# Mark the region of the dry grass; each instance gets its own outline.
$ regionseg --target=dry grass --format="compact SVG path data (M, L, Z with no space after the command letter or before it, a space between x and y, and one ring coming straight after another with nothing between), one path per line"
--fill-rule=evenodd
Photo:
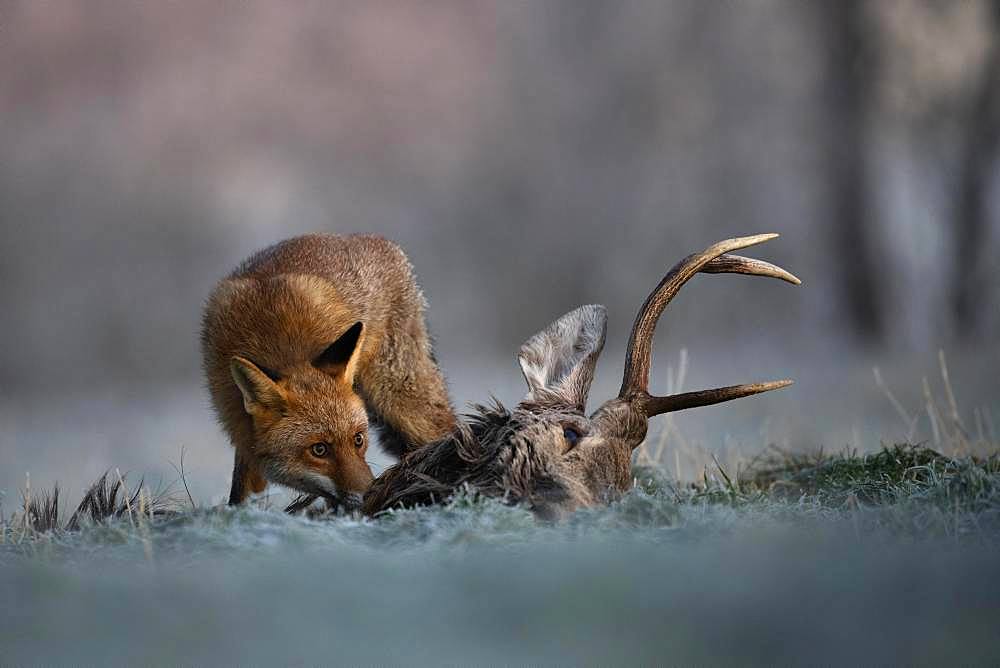
M936 393L926 375L922 380L923 404L916 410L905 408L885 381L878 367L873 368L875 384L899 418L903 426L904 442L912 444L925 443L942 455L957 458L972 456L983 458L1000 451L1000 439L990 411L975 406L965 417L959 409L944 351L939 351L937 363L940 385ZM737 443L726 442L717 447L708 448L686 438L671 415L667 414L657 435L646 440L636 451L634 463L639 466L652 466L668 473L676 480L704 479L711 482L719 477L720 470L733 471L747 470L760 459L760 451L749 453ZM681 349L676 367L669 366L667 372L667 392L672 393L684 391L684 383L689 366L687 350ZM780 457L791 456L771 442L765 421L760 442L767 450Z
M110 471L101 476L87 491L68 521L63 521L63 513L60 504L60 489L56 484L49 493L32 491L30 474L26 474L25 486L21 491L21 501L20 508L7 517L0 507L0 544L14 543L19 544L63 531L75 531L85 525L105 522L110 519L127 517L133 525L140 527L156 517L175 514L177 505L169 488L152 493L142 479L131 489L124 476L116 468L114 478Z

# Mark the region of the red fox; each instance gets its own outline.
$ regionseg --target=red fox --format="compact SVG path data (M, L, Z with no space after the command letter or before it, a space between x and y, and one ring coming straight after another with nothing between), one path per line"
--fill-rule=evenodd
M214 410L236 450L229 504L240 504L252 493L260 493L270 481L355 508L373 479L366 457L370 418L384 448L395 456L447 436L457 425L444 380L434 357L424 319L425 299L416 283L408 259L396 244L375 236L308 235L283 241L251 256L213 290L204 309L201 337L204 370Z

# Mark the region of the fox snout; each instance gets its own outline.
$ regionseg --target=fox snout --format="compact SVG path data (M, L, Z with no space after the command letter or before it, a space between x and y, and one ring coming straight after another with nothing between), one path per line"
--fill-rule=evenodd
M368 464L363 458L363 453L353 454L350 456L341 458L332 477L337 491L337 495L341 503L352 508L360 506L361 500L373 481L374 477Z
M375 479L366 462L363 467L356 467L351 476L335 476L334 483L336 490L336 496L326 496L331 507L339 506L349 511L359 510L362 506L364 495Z
M337 500L342 507L347 510L350 511L360 510L364 497L363 493L351 492L352 493L342 494Z

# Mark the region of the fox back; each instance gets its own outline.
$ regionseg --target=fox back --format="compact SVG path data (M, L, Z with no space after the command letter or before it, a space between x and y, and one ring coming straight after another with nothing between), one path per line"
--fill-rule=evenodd
M366 460L369 420L378 431L384 448L398 458L406 451L437 440L454 428L455 419L440 370L434 360L424 318L425 301L405 255L397 245L375 236L308 235L284 241L252 255L214 289L205 308L202 332L203 363L212 404L236 451L230 503L238 503L270 481L355 506L373 478Z

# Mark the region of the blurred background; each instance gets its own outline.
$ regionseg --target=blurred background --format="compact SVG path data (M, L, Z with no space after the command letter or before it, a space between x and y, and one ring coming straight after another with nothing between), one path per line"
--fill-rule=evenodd
M309 2L125 3L0 2L0 486L11 504L28 471L38 486L60 481L72 497L109 466L172 479L183 447L191 488L206 501L227 493L232 454L208 407L197 341L201 305L216 281L255 249L303 232L372 232L395 239L407 250L430 302L429 319L457 407L494 395L513 404L524 390L513 356L522 340L582 302L609 306L609 338L591 401L603 400L617 390L630 321L649 290L673 262L722 238L775 230L783 238L751 251L800 275L803 287L736 276L698 276L667 312L657 335L653 388L661 392L791 376L798 384L780 393L687 413L651 426L663 459L684 478L697 475L704 455L743 458L771 444L792 449L875 448L883 440L941 440L942 420L960 412L966 429L994 440L1000 417L1000 279L995 260L1000 244L1000 3L994 1L688 2ZM956 400L953 412L939 372L939 350L945 353ZM872 372L875 366L900 405L895 408Z

